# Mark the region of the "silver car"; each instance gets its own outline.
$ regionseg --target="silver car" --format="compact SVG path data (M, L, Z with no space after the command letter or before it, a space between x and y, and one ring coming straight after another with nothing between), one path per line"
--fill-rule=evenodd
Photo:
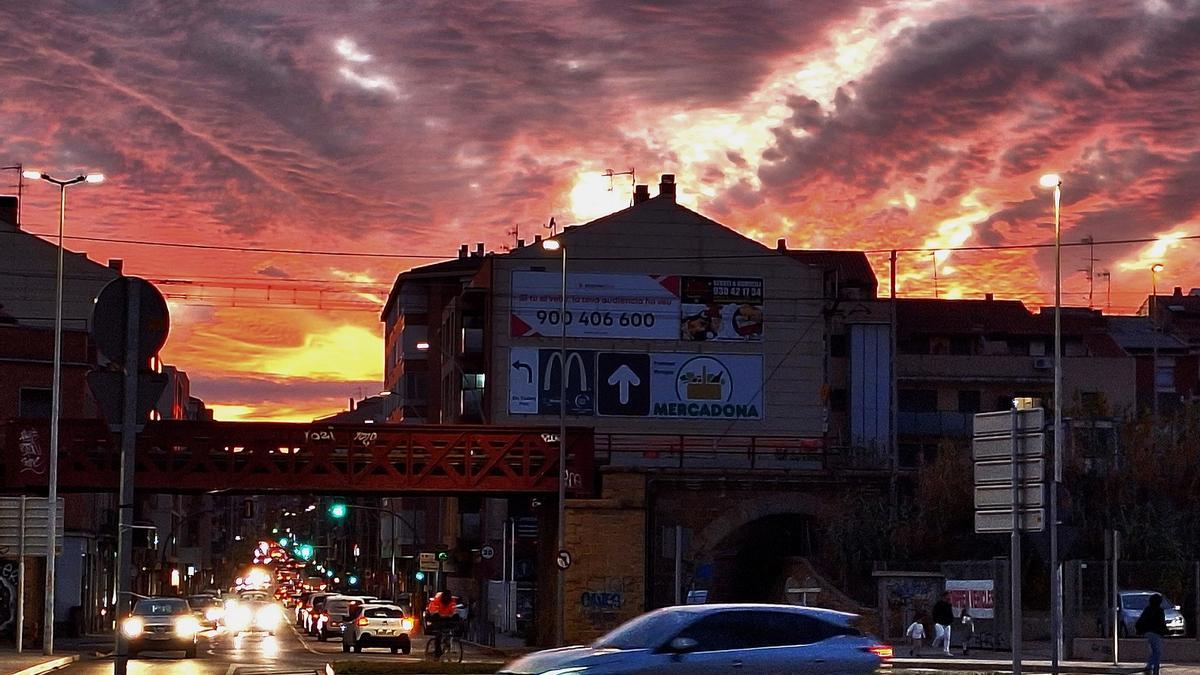
M1119 592L1120 604L1120 615L1121 619L1118 629L1121 637L1134 637L1138 635L1136 628L1137 621L1148 604L1149 598L1156 592L1145 590L1129 590ZM1162 602L1162 607L1169 637L1183 637L1186 633L1186 623L1179 607L1163 595Z
M577 674L582 675L606 675L618 673L698 674L736 672L740 674L773 675L784 673L836 673L847 675L873 673L891 661L892 649L853 627L856 615L821 609L781 605L755 604L721 604L671 607L650 612L626 622L591 645L548 650L521 657L500 671L511 675Z

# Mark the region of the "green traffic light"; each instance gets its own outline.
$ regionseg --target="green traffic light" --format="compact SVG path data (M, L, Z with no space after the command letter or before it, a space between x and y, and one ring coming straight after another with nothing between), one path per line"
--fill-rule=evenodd
M307 544L305 544L299 547L298 552L299 556L304 560L308 560L313 556L314 550L312 546Z
M415 574L415 580L419 582L424 581L426 574L422 571L417 571Z
M328 577L332 577L335 575L334 574L333 570L327 570L326 572L326 576Z
M352 575L348 577L348 584L352 586L356 585L358 582L358 577L353 575Z
M289 540L288 538L284 537L279 539L279 544L284 547L288 546Z
M449 561L449 555L447 551L440 551L436 553L436 559L439 561Z
M335 503L330 506L329 511L330 515L334 518L340 519L345 517L347 513L347 506L343 503Z

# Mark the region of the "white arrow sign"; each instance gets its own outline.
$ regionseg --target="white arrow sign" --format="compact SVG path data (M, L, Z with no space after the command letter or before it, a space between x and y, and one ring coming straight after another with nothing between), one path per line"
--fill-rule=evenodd
M629 392L630 386L639 386L641 383L640 379L635 372L623 363L607 380L608 385L615 385L619 386L619 396L620 404L627 405L629 401Z

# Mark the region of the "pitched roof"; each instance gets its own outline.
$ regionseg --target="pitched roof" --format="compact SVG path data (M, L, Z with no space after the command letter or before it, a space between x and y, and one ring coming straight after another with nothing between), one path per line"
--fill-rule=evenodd
M901 334L973 334L986 333L1009 334L1043 334L1042 330L1034 316L1022 302L1013 300L950 300L919 298L897 298L897 323Z
M841 250L794 249L779 247L780 252L800 262L825 269L831 269L837 272L839 285L869 289L872 295L876 295L878 290L878 280L865 253L861 251Z

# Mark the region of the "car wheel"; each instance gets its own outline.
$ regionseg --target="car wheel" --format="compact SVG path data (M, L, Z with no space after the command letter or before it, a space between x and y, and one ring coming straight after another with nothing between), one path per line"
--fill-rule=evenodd
M396 647L391 647L390 650L393 655L398 653L400 648Z
M129 659L137 658L138 652L137 650L131 649L130 648L127 655Z
M406 645L401 648L402 653L405 655L409 655L411 652L411 645Z
M350 645L346 643L342 643L342 649L343 653L350 653L351 649Z
M194 644L185 650L185 658L191 659L196 657L197 653L197 648Z
M327 635L325 631L321 629L318 633L317 638L318 636L318 641L323 642L327 641Z
M363 647L361 644L356 644L354 647L354 651L357 653L362 653Z

